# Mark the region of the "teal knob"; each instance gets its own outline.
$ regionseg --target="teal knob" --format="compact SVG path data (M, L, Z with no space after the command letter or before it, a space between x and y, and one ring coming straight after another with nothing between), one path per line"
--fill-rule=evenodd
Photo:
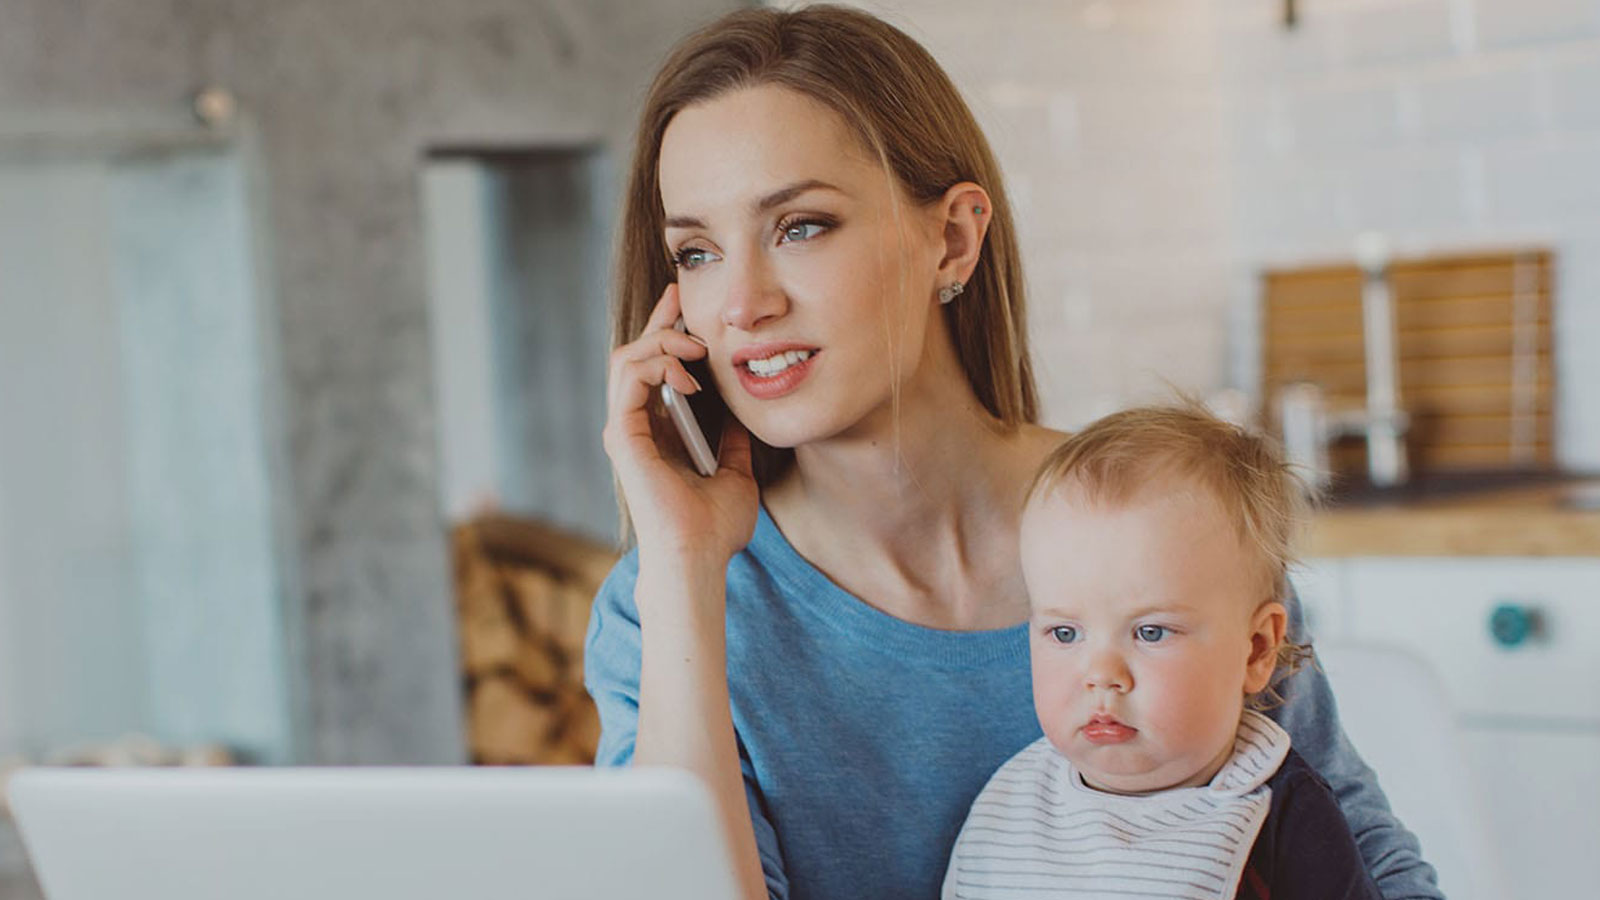
M1539 617L1537 611L1525 606L1507 603L1496 606L1492 611L1489 620L1489 629L1492 636L1499 645L1509 648L1521 645L1537 632L1539 624Z

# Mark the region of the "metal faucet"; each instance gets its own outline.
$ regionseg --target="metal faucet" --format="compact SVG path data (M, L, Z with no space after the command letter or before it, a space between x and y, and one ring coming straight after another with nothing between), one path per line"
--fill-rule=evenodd
M1354 434L1365 437L1369 480L1376 487L1394 487L1410 479L1404 436L1409 426L1409 415L1399 407L1398 362L1392 292L1388 283L1389 249L1383 235L1369 231L1358 236L1355 247L1357 261L1363 272L1362 306L1366 385L1366 407L1334 413L1327 411L1323 388L1312 382L1299 382L1285 386L1279 393L1279 407L1286 455L1290 463L1300 468L1316 491L1325 490L1332 481L1327 448L1338 437Z

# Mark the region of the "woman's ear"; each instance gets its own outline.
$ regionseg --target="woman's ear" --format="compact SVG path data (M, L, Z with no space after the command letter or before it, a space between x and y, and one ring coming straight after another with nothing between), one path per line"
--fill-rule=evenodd
M1285 605L1276 601L1270 601L1261 605L1252 618L1250 636L1250 652L1247 662L1244 688L1245 694L1253 694L1265 689L1269 685L1278 660L1278 653L1286 635L1287 615Z
M964 284L970 279L979 259L983 243L992 215L992 206L987 192L980 186L971 182L961 182L948 189L937 207L942 219L943 255L940 261L938 283L941 287L956 282Z

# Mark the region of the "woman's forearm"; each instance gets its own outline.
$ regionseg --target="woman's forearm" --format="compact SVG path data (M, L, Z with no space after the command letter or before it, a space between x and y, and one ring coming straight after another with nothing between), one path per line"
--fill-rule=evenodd
M638 727L634 755L635 764L672 766L695 773L710 789L720 814L742 895L750 900L760 900L768 895L755 839L731 715L726 663L725 588L726 561L705 560L647 564L643 559L634 594L640 617L642 643Z

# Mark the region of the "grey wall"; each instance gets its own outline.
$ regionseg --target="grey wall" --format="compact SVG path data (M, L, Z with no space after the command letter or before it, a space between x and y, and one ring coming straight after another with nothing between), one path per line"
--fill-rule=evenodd
M0 0L0 121L19 115L113 121L130 109L172 109L201 84L218 84L236 92L255 139L264 301L271 314L267 388L284 424L276 488L291 579L289 647L298 672L304 760L322 763L452 762L462 757L444 526L436 513L436 459L419 178L426 148L439 145L566 146L588 142L623 148L640 89L665 48L690 27L738 4L723 0L561 2L557 0L259 0Z

